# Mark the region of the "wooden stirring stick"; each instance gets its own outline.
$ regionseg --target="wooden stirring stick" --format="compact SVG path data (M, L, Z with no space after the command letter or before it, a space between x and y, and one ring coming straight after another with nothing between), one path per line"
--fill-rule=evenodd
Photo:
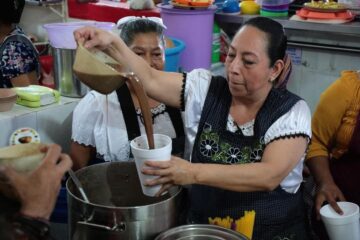
M134 73L128 73L126 77L128 82L132 87L138 99L141 111L143 116L145 129L147 137L149 149L153 149L155 148L154 141L153 130L152 121L152 117L149 106L148 101L148 99L146 95L143 87L141 83Z

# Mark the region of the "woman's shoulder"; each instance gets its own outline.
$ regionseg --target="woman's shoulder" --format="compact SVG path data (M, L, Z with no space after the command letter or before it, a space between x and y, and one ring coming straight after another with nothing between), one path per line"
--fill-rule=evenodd
M347 71L342 71L340 77L329 86L321 95L321 101L324 100L336 98L338 96L343 98L351 98L356 91L360 88L360 76L358 72L357 71L353 71L345 70Z
M106 95L98 92L94 90L90 90L85 96L84 99L88 98L91 99L93 100L91 101L100 102L98 103L106 101L111 102L118 102L118 100L117 95L115 91L110 93Z
M340 78L334 83L336 83L340 86L342 86L348 88L354 88L354 86L360 86L360 71L356 71L347 70L343 71L342 70Z
M201 82L201 81L205 82L209 82L211 80L212 76L211 72L209 70L205 69L195 69L187 73L187 81Z
M76 108L75 111L79 111L84 112L84 111L89 112L96 112L101 111L102 107L107 104L108 105L112 105L112 103L118 103L118 102L115 91L107 95L105 95L93 90L92 90L89 92L81 99Z

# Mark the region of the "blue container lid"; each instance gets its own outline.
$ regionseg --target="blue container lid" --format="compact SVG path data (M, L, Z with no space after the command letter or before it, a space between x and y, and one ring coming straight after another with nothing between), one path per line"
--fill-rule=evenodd
M178 39L172 37L168 37L173 41L174 45L174 47L170 48L166 48L165 51L165 55L170 55L179 54L184 48L185 50L185 43L182 41Z

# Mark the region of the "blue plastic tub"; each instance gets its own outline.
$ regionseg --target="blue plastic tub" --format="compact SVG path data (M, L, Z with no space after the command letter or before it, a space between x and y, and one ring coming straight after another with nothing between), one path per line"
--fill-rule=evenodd
M178 72L180 67L179 64L180 56L181 52L185 49L185 44L183 41L176 38L169 37L173 42L174 43L174 47L165 49L165 71L174 72Z

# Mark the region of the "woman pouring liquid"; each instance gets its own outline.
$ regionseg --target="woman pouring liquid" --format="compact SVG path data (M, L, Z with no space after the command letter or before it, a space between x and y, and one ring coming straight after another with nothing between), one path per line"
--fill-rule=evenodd
M247 236L257 240L294 239L304 240L309 239L301 189L303 162L305 153L311 134L310 124L311 120L310 110L307 105L301 98L286 90L274 87L284 67L284 58L287 43L283 28L279 23L265 17L255 17L244 23L232 40L226 60L226 78L212 76L208 70L196 69L186 74L163 72L150 67L138 56L131 51L122 40L110 33L95 28L87 27L75 31L75 38L89 48L96 47L106 52L135 73L143 84L149 96L174 107L184 110L184 119L186 136L191 145L189 151L192 157L186 156L187 160L174 156L166 162L147 161L147 165L157 169L143 169L144 174L159 176L155 179L150 181L146 185L162 185L161 193L173 185L191 185L190 194L190 204L188 218L189 223L221 224L225 222L224 226L241 232L240 221L249 212L255 215L253 232Z
M92 91L85 96L76 107L74 111L72 130L72 141L70 154L74 163L74 169L78 169L85 166L90 163L96 163L106 161L125 161L129 160L130 154L130 146L129 141L138 136L145 133L144 124L144 120L139 105L139 101L134 92L130 84L126 84L107 96L94 91ZM165 61L165 39L163 33L165 27L160 18L140 18L131 16L119 20L118 25L121 31L120 36L126 44L132 51L154 69L163 70ZM152 115L154 133L159 133L167 135L173 138L173 154L182 155L184 147L184 131L180 111L155 100L149 99L150 110Z

